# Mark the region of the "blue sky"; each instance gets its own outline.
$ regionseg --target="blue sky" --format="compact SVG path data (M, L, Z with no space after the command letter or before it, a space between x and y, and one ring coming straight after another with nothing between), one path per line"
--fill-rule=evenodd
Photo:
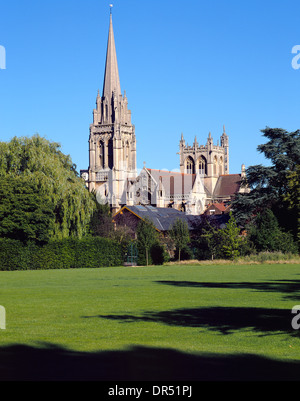
M210 1L156 0L114 0L113 21L122 92L126 90L137 139L137 164L141 169L144 161L149 168L174 170L179 168L179 141L182 132L190 146L197 135L198 143L205 144L210 131L215 143L220 138L224 124L230 141L230 173L239 173L243 163L247 166L267 162L257 151L257 146L265 141L260 131L267 126L283 128L289 131L300 129L300 70L292 69L292 48L300 43L300 1L256 0L249 1L221 0ZM37 133L52 141L60 142L64 153L69 153L78 170L88 168L88 147L89 127L98 89L102 90L109 21L109 0L54 0L50 2L38 0L17 0L9 2L2 0L0 4L0 45L6 49L6 69L0 70L0 141L8 141L14 136L30 136Z

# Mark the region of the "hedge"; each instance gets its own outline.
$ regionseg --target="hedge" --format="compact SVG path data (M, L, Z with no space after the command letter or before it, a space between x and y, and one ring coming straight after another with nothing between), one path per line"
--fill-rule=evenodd
M122 250L120 244L107 238L97 237L87 237L82 239L68 239L52 241L44 245L37 245L33 243L24 244L19 241L10 239L0 238L0 270L5 271L22 270L58 269L81 268L93 268L115 266L123 265L123 259Z

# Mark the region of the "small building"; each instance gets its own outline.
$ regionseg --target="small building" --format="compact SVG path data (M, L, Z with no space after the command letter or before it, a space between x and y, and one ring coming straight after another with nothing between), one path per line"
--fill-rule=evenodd
M175 222L178 218L186 221L191 233L197 225L201 223L203 218L204 219L208 217L204 215L197 215L187 214L173 208L160 208L149 205L141 206L143 205L138 205L128 206L128 205L121 208L113 217L113 223L117 226L124 226L130 229L135 237L135 235L139 222L147 219L151 221L158 232L166 235L170 230ZM221 228L224 227L228 220L228 214L226 215L214 215L209 217Z
M223 202L216 202L209 205L208 206L204 213L206 215L220 215L229 213L231 209L231 205L229 203L229 205Z

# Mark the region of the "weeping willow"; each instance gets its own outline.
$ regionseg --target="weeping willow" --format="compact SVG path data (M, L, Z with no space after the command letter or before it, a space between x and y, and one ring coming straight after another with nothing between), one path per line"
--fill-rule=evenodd
M88 233L90 220L96 206L94 197L89 192L85 186L84 181L79 177L75 166L72 161L70 156L62 153L60 143L51 142L37 134L31 137L14 137L10 142L0 142L0 178L5 178L24 177L35 183L35 187L40 195L47 198L53 206L54 214L54 220L49 229L51 230L50 239L61 239L69 237L74 237L81 238Z

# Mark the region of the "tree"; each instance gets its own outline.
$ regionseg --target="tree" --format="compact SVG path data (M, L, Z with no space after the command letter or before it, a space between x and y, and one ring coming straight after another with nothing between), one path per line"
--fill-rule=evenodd
M14 137L10 142L0 142L0 180L11 180L11 182L18 177L22 177L24 181L21 186L27 182L34 182L34 190L36 195L42 199L47 199L47 204L53 212L54 216L49 225L49 239L58 239L70 237L76 237L80 238L88 233L90 218L96 206L95 201L85 186L84 181L79 177L75 166L72 162L70 156L63 154L58 143L48 141L37 134L30 138L20 138ZM42 205L40 201L40 204L36 203L37 210L39 209L42 215ZM11 224L13 224L12 218L17 214L11 214ZM18 225L18 220L14 220L14 224ZM33 221L30 224L32 227L35 223Z
M112 215L108 204L101 204L96 201L96 197L93 191L94 200L95 198L96 206L94 212L91 217L90 222L90 229L92 236L110 237L111 233L113 232L114 228L112 220Z
M296 216L296 235L299 249L300 251L300 165L297 165L294 171L290 172L288 176L288 180L287 184L288 190L284 198L287 203L289 210L293 210L293 215Z
M186 221L181 219L177 218L175 222L173 224L170 231L170 236L174 242L176 249L177 247L178 253L178 259L180 262L181 251L187 246L190 241L190 238L188 225Z
M249 240L253 243L255 248L258 252L267 251L273 252L276 251L280 251L284 253L289 252L295 253L297 249L293 241L292 235L281 230L279 226L278 222L274 214L271 209L267 209L258 214L253 221L248 230Z
M215 226L209 223L208 223L204 229L201 236L202 242L204 241L209 251L209 255L212 260L219 256L220 256L221 233L221 229L216 228Z
M38 185L34 178L29 176L13 176L9 177L2 177L0 181L0 237L20 240L24 243L31 241L41 244L45 243L49 241L55 220L54 207L47 193L44 193L39 190Z
M281 226L287 230L295 230L295 216L293 211L289 210L285 201L286 197L290 191L288 183L290 174L294 172L300 163L300 130L293 132L288 132L282 129L268 127L262 131L263 136L268 139L267 143L258 146L258 151L264 155L270 162L270 166L255 165L246 169L246 179L242 182L250 188L250 193L238 194L232 204L234 215L238 223L244 226L249 222L260 212L266 209L272 209Z
M220 230L221 244L221 249L226 258L234 259L240 255L240 247L243 240L240 235L240 229L237 224L235 219L230 211L230 217L228 222L225 228Z
M152 222L148 219L144 219L139 222L137 229L137 237L138 245L144 250L146 258L146 264L148 267L149 261L149 252L154 244L158 242L158 235L156 230Z
M191 241L191 246L197 259L202 260L213 259L218 256L219 252L219 227L218 223L214 217L208 215L202 214L200 219L198 219L192 222Z

